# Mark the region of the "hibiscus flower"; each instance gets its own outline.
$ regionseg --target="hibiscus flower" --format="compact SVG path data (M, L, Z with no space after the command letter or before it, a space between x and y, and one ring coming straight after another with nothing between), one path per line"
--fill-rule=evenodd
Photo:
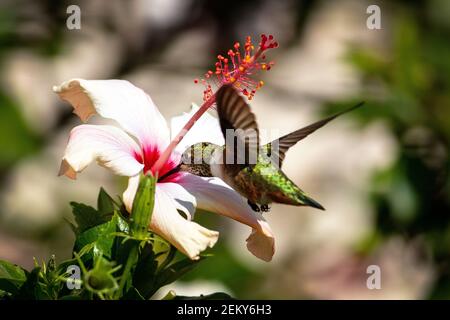
M61 164L60 174L73 179L93 161L119 175L129 177L128 186L122 197L127 210L131 210L141 174L156 174L152 168L170 142L171 134L167 123L149 96L142 90L125 80L93 80L73 79L54 87L54 91L64 100L70 103L81 120L85 122L94 114L113 120L120 126L83 124L76 127L71 131L68 143ZM208 229L193 221L196 208L224 215L251 227L252 231L247 240L247 249L257 257L270 262L274 253L274 239L271 229L260 213L252 211L241 196L219 178L205 178L182 172L171 171L180 163L182 152L190 145L203 141L219 144L224 143L217 118L206 113L194 124L157 172L159 178L156 187L154 208L149 229L164 238L191 259L198 259L201 252L216 243L219 233ZM178 133L199 108L193 105L191 112L172 119L172 133Z

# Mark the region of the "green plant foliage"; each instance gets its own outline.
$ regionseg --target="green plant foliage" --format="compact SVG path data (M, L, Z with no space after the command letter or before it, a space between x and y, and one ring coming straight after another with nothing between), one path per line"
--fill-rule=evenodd
M130 215L123 213L123 204L115 202L104 189L100 190L97 203L97 209L80 203L71 203L75 221L77 225L73 227L76 235L73 251L73 258L57 264L54 256L46 263L35 263L35 268L29 272L6 261L0 261L0 299L48 300L52 299L71 300L91 299L146 300L151 298L160 288L177 280L198 265L205 257L195 261L185 258L177 258L177 250L158 236L148 231L148 227L153 209L156 177L142 176ZM198 297L183 297L174 295L174 299L219 299L229 297L221 293ZM80 274L68 272L72 267L79 268ZM69 288L69 282L76 286Z
M115 205L114 201L106 192L103 188L101 188L98 196L97 203L97 210L90 206L84 204L73 202L70 203L75 220L77 226L74 227L76 233L81 233L87 230L107 222L111 219L114 213L115 209Z
M19 289L27 279L27 272L20 267L12 264L6 261L0 260L0 290L5 292L18 293Z

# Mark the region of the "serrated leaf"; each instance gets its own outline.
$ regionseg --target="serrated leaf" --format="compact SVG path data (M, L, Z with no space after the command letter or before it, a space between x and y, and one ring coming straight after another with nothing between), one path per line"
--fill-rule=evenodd
M15 294L19 291L19 289L27 279L27 274L25 270L18 266L4 260L0 260L0 290L2 290L10 293Z
M81 233L89 229L107 222L111 219L111 215L104 215L100 214L97 210L90 206L81 203L71 202L72 210L77 226L77 233Z

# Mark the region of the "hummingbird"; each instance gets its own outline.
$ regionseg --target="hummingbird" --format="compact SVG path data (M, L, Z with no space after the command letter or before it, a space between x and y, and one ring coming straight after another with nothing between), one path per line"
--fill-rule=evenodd
M336 114L285 135L267 144L260 146L259 141L259 131L255 115L244 99L232 85L223 85L216 94L217 112L222 133L226 141L224 146L206 142L197 143L188 148L183 154L178 170L204 177L217 177L221 179L236 191L246 198L251 209L257 212L266 212L270 211L269 203L279 203L296 206L310 206L321 210L325 210L323 206L309 196L289 178L281 169L286 152L295 144L337 117L361 106L363 102Z

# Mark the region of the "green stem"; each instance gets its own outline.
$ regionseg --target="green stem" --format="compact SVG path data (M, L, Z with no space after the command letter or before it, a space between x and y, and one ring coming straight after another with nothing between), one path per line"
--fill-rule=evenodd
M176 248L174 246L170 245L169 251L165 259L162 263L159 269L161 271L165 269L168 266L175 256L176 252Z
M119 283L119 287L115 298L118 299L122 296L124 295L123 290L127 281L131 276L131 270L133 266L136 262L138 258L138 250L139 244L137 243L131 247L127 260L126 264Z

